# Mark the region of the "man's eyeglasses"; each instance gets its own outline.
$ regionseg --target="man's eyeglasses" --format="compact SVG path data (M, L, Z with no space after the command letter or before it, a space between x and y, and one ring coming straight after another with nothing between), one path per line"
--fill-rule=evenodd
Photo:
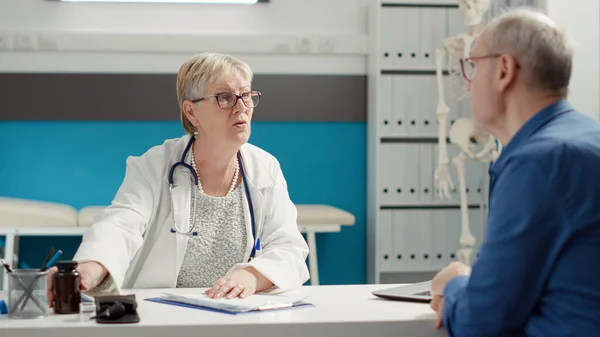
M191 100L191 102L196 103L209 98L215 97L217 102L218 106L223 109L229 109L233 107L237 104L238 100L241 99L245 106L249 108L254 108L259 105L261 93L257 91L250 91L252 92L247 92L240 95L230 92L224 92L213 95Z
M463 76L464 77L466 81L471 82L472 76L474 69L474 61L483 60L483 59L500 57L503 54L492 54L488 55L482 56L464 58L460 59L460 63ZM518 62L517 62L516 66L518 70L519 69L521 68Z
M490 58L500 57L502 55L500 54L490 54L492 55L488 55L476 57L461 58L460 61L461 68L463 76L464 77L466 81L471 82L472 76L474 69L474 61Z

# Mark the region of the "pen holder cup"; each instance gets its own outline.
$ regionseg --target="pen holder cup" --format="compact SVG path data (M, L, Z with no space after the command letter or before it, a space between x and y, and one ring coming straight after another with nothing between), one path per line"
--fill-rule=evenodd
M41 318L48 316L50 309L48 304L47 287L47 279L48 271L41 272L34 269L20 269L8 274L8 318L15 319Z

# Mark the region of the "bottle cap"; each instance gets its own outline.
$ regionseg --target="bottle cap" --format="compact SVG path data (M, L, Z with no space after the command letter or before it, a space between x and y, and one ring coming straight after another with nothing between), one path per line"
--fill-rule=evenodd
M0 300L0 315L7 314L8 312L7 306L5 301L4 300Z
M68 261L64 260L66 261L58 261L57 260L56 265L59 270L72 270L76 268L78 264L77 261Z

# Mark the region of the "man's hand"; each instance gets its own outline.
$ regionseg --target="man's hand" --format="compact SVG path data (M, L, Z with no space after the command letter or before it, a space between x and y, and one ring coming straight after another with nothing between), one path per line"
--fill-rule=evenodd
M443 315L444 301L443 296L439 295L433 295L432 301L430 303L430 307L435 311L437 315L435 316L437 317L436 322L436 328L441 328L443 324Z
M471 273L471 267L468 266L460 262L453 262L439 272L437 274L432 280L431 287L431 295L437 295L442 296L445 288L448 282L454 278L458 276L469 276Z
M471 273L471 267L459 262L452 262L450 265L440 271L432 280L430 291L432 295L432 300L430 303L430 307L437 313L436 326L439 329L443 324L443 316L444 302L443 293L446 286L452 279L458 276L469 276Z
M91 261L78 264L76 269L80 274L80 289L84 292L94 288L107 276L108 272L102 265L96 262ZM53 288L54 275L57 271L56 267L49 268L47 283L47 293L50 307L54 307L54 297Z
M237 297L244 298L253 294L258 291L261 291L267 289L272 286L272 283L252 267L250 267L243 269L239 269L234 271L215 282L213 286L205 292L210 298L214 298L216 299L224 297L229 299Z

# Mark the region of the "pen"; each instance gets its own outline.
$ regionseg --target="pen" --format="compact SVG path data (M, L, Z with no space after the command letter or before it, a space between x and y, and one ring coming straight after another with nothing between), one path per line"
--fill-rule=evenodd
M46 270L52 266L58 259L62 254L63 252L60 250L58 250L54 255L40 271L42 272Z
M40 268L40 271L44 271L45 268L49 261L55 253L55 249L53 246L48 253L45 259Z
M2 264L5 269L7 273L11 273L15 271L12 268L5 260L1 259L0 258L0 263Z
M84 302L95 302L95 299L94 298L90 296L85 294L82 291L81 296L81 301Z
M261 246L260 237L258 237L256 242L255 249L256 250L258 251L261 250Z

